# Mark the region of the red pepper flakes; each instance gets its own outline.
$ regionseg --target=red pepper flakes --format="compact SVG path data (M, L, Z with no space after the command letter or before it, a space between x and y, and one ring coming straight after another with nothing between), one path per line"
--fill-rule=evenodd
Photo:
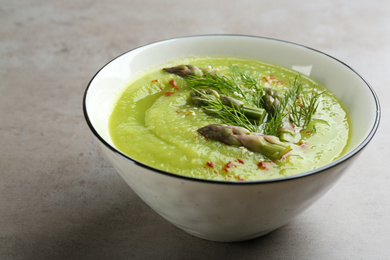
M175 80L173 79L172 78L169 82L170 85L172 85L172 87L176 90L180 89L179 88Z
M160 81L157 79L155 79L150 82L155 83L157 83L160 90L163 90L163 88Z
M239 163L244 164L245 163L244 160L243 160L239 158L237 158L237 160Z
M233 162L229 161L225 166L228 168L231 168L235 166Z
M215 166L215 163L213 162L206 162L206 165L212 168L216 167Z
M300 141L298 144L299 146L303 148L307 148L307 147L309 143L305 141Z
M222 168L222 170L224 170L226 172L230 171L229 170L229 168L231 168L235 166L233 162L229 161L229 162L225 164Z
M262 161L257 164L258 168L262 169L263 170L268 170L269 168L269 166L267 162Z
M273 76L275 75L270 75L270 79L271 78L273 82L277 82L278 83L283 84L283 81L278 79Z
M267 77L263 77L262 80L266 81L266 82L271 84L272 83L277 83L284 84L284 82L283 81L276 78L275 77L274 75L270 75Z
M170 96L176 93L174 92L165 92L164 95L166 96Z
M245 178L244 178L240 176L236 176L237 180L241 181L245 181Z
M297 144L303 149L304 149L308 147L309 146L309 142L303 141L301 141Z

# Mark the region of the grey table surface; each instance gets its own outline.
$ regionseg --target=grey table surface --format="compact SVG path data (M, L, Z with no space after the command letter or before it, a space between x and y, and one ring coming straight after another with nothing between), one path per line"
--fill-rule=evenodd
M390 106L389 76L390 54L390 1L343 1L339 0L317 1L254 1L250 0L232 1L156 1L140 1L130 0L108 1L76 0L58 1L41 0L19 1L0 0L0 259L390 259L390 225L389 124L387 119ZM261 238L237 243L216 243L192 237L168 223L142 202L119 176L101 153L83 118L82 97L89 80L100 67L115 57L133 48L152 42L173 37L201 34L244 34L276 38L301 44L323 51L350 65L370 83L380 98L382 109L382 121L377 134L355 164L336 186L314 205L287 225Z

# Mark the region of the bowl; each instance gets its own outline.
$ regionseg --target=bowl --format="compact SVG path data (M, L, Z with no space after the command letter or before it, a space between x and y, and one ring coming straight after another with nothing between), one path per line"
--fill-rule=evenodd
M174 225L190 234L203 239L222 242L240 241L255 238L266 234L286 224L309 207L329 190L350 167L373 137L378 127L380 119L380 107L378 99L372 87L356 72L346 64L322 52L297 44L280 40L253 36L235 35L204 35L169 39L145 45L118 56L100 69L90 82L84 94L83 107L86 121L104 153L120 175L143 201L164 218ZM256 59L289 68L304 68L310 77L333 92L342 101L350 116L353 130L349 147L345 155L335 161L317 169L288 177L268 180L239 182L206 180L182 176L156 169L125 155L114 146L108 131L108 120L118 93L135 77L147 69L174 59L193 55L200 56L229 56Z

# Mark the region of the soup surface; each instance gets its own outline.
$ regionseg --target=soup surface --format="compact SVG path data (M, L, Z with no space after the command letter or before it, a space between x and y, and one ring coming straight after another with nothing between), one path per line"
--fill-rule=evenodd
M120 96L115 106L109 121L110 135L115 146L121 151L136 160L153 167L176 174L205 179L240 181L269 179L293 175L317 168L333 161L342 155L347 146L351 128L346 111L334 95L308 78L295 71L259 61L224 57L193 57L171 62L160 67L152 69L131 83ZM215 125L221 126L238 124L227 123L223 115L212 113L207 108L194 104L194 90L211 89L203 86L201 80L208 76L209 81L215 79L218 75L232 83L240 93L233 91L222 93L218 87L214 89L220 94L227 94L243 102L246 107L253 108L257 111L264 111L264 97L265 89L271 89L278 92L282 103L295 86L300 85L300 92L292 98L286 106L291 108L292 112L285 109L281 110L284 125L288 125L288 140L282 137L282 126L269 126L270 121L277 121L276 112L268 108L259 121L250 120L248 132L252 136L276 136L284 147L279 155L266 153L248 146L226 143L203 134L198 130L206 126ZM181 64L189 64L208 69L202 76L187 78L161 69ZM260 99L246 99L251 95L260 95ZM268 138L267 145L274 145L272 140ZM242 115L237 113L232 116L240 119ZM233 103L229 104L224 104L234 108ZM300 114L307 117L299 119Z

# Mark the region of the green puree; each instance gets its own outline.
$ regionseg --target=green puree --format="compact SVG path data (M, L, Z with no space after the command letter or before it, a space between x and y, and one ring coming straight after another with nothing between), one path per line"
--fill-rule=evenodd
M203 58L198 57L180 60L149 71L129 85L117 101L109 121L109 131L114 144L120 151L143 163L159 169L178 174L198 178L220 180L260 180L288 176L314 169L329 163L341 156L348 145L350 130L348 115L343 107L334 95L308 78L303 76L304 91L319 93L325 91L318 99L318 107L308 127L300 132L301 138L295 144L291 144L292 150L279 159L272 161L260 153L250 151L242 147L227 145L217 141L208 139L198 133L197 129L210 124L221 123L221 119L205 114L200 107L195 107L192 102L190 96L191 87L184 79L176 75L162 71L163 67L175 66L181 64L191 64L203 68L211 66L228 76L231 64L247 71L255 71L263 84L277 90L281 93L285 92L298 73L291 70L257 61L222 57Z

